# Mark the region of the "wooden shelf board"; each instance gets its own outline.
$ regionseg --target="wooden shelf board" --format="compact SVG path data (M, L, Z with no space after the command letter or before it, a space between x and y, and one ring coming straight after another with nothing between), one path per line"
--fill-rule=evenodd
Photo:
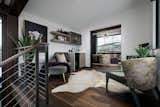
M51 42L54 42L66 44L77 45L81 45L81 41L78 41L77 39L77 44L74 40L72 43L72 35L62 33L55 31L53 31L49 33L52 33L50 34L57 36L61 36L69 38L71 38L67 41L63 41L55 39L52 39Z
M64 41L53 39L52 38L51 42L55 42L64 43L69 43L67 44L71 43L68 41Z
M79 43L72 43L68 41L64 41L52 39L51 42L55 42L60 43L73 45L82 45Z
M93 65L102 66L120 66L122 64L108 64L96 63L92 63Z
M52 31L51 34L59 36L60 35L61 36L70 37L70 35L58 32L54 31Z

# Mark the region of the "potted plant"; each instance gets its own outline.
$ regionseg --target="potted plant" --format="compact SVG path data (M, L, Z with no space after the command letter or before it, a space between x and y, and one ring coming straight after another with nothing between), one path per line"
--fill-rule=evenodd
M34 37L26 34L23 34L22 37L14 39L12 39L12 40L16 46L18 48L15 48L19 51L18 52L24 51L24 50L33 46L39 43L40 42L40 38L35 39ZM32 63L32 62L35 55L35 49L34 49L28 52L23 55L23 60L19 59L20 67L21 71L20 76L21 76L25 77L23 78L26 79L28 74L25 74L28 67L30 69L36 64Z
M27 46L33 46L40 42L40 38L36 39L31 37L30 35L25 34L24 33L22 37L17 39L16 42L16 46L19 51L23 50L27 48ZM24 62L32 62L33 58L34 58L35 50L31 50L31 51L25 54L24 54L23 58Z
M151 49L147 47L140 47L135 49L137 54L137 58L151 57L153 55L149 54L151 53Z
M128 84L131 87L129 88L139 89L144 91L152 89L154 89L156 85L157 75L156 77L157 69L157 63L156 59L151 53L151 49L147 47L140 47L135 49L137 54L137 57L135 58L124 61L122 61L123 70L124 70L127 80Z

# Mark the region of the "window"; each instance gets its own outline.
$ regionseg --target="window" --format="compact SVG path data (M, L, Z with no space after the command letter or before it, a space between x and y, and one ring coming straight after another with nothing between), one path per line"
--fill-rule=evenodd
M113 36L106 36L97 38L97 53L120 53L121 51L121 35L115 35Z
M96 52L99 53L121 53L121 28L115 28L117 29L112 29L101 32L95 34L97 38L97 43L96 47L97 45Z

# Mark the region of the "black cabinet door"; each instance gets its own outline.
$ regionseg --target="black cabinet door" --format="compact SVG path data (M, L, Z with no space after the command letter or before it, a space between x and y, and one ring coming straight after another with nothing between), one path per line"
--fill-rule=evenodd
M80 63L79 65L80 59L80 53L75 53L75 68L76 70L80 68Z

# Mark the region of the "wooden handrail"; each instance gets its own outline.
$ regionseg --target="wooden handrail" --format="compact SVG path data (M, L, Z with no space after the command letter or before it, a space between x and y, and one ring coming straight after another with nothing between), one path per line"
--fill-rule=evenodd
M42 44L40 44L39 43L35 45L30 48L29 48L25 50L24 51L12 56L5 60L1 62L0 61L0 66L1 68L4 64L5 65L10 62L21 56L30 51L36 48Z

